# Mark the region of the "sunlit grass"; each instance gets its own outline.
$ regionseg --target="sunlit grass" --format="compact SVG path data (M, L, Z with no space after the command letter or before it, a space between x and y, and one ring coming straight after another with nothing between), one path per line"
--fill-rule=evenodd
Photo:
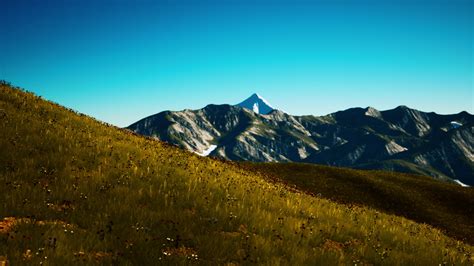
M0 87L0 148L0 217L14 217L12 226L0 233L0 256L5 256L12 265L43 262L57 265L90 263L149 264L176 264L199 263L203 264L254 263L271 265L338 264L395 264L436 265L440 263L472 265L473 248L466 244L453 240L432 227L365 208L347 206L291 190L282 184L270 182L255 173L242 169L238 165L201 157L154 140L144 138L94 120L6 85Z
M448 235L470 244L474 243L474 188L467 188L434 179L430 177L384 171L371 171L332 167L313 164L291 163L260 163L242 162L241 165L251 171L255 171L266 176L276 182L284 182L310 194L346 204L369 206L380 211L405 217L421 223L426 223L441 229Z

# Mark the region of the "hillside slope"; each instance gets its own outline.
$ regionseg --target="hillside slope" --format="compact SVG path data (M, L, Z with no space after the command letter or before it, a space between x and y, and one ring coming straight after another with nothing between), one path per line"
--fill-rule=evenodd
M127 127L139 134L155 137L195 152L200 153L212 146L217 146L210 155L231 160L261 162L303 162L366 169L378 169L427 175L454 183L452 179L456 179L468 185L474 185L474 116L466 112L450 115L423 112L403 106L388 111L379 111L371 107L363 108L354 108L319 117L313 116L293 116L275 109L263 115L253 111L250 107L243 108L227 105L209 105L201 109L171 112L167 111L145 118Z
M289 163L244 163L243 165L253 171L268 175L272 179L292 185L313 195L342 203L369 206L377 210L402 216L422 223L426 223L441 229L449 235L465 241L474 244L474 188L464 188L454 184L448 184L434 180L429 177L383 171L365 171L342 168L331 167L313 164Z
M136 136L124 130L100 123L86 116L78 114L2 83L0 87L0 202L0 228L0 252L12 265L45 263L55 265L65 265L90 263L147 265L154 264L182 264L194 262L203 264L256 263L267 265L342 264L399 264L436 265L440 263L472 265L474 250L472 246L453 240L434 228L362 207L351 207L307 195L279 184L269 182L259 175L241 168L237 165L201 157L157 141Z

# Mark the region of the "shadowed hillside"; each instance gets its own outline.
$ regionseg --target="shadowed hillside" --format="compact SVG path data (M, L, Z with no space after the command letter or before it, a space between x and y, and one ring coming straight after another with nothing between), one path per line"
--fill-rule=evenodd
M363 207L348 206L295 191L281 184L269 182L258 173L242 169L238 165L201 157L174 147L107 125L2 83L0 87L0 238L0 255L13 265L32 264L70 265L87 263L148 265L153 264L238 264L255 263L267 265L376 264L402 264L435 265L442 263L461 265L473 265L473 247L450 238L432 227Z
M470 243L474 244L474 188L466 188L456 185L438 181L428 177L382 171L366 171L332 167L312 164L282 163L242 163L251 170L264 174L277 181L286 183L313 195L346 204L364 205L384 212L403 216L416 221L429 224L446 231L447 234Z

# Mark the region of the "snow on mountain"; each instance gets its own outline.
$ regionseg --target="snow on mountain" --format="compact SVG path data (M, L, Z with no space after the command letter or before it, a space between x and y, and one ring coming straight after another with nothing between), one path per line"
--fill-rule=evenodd
M204 157L207 156L213 151L217 148L217 145L210 145L209 148L208 148L201 153L197 152L194 152L197 154Z
M453 180L458 184L463 187L469 187L471 186L467 185L456 179Z
M267 101L262 97L256 93L254 93L248 98L242 102L236 105L253 111L256 113L261 114L267 114L271 112L274 108L270 105L268 101Z
M258 103L254 103L253 106L252 110L256 113L259 113L259 108Z
M451 121L450 124L452 129L455 129L463 126L463 124L456 121Z

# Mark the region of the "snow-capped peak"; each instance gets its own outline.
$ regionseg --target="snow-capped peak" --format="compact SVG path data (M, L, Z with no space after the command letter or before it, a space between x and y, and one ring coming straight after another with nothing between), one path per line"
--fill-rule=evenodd
M248 98L244 101L236 105L253 111L256 113L261 114L267 114L273 110L273 108L268 101L256 93L254 93Z
M255 96L262 101L271 108L273 109L273 108L269 102L257 93L255 93L251 96Z

